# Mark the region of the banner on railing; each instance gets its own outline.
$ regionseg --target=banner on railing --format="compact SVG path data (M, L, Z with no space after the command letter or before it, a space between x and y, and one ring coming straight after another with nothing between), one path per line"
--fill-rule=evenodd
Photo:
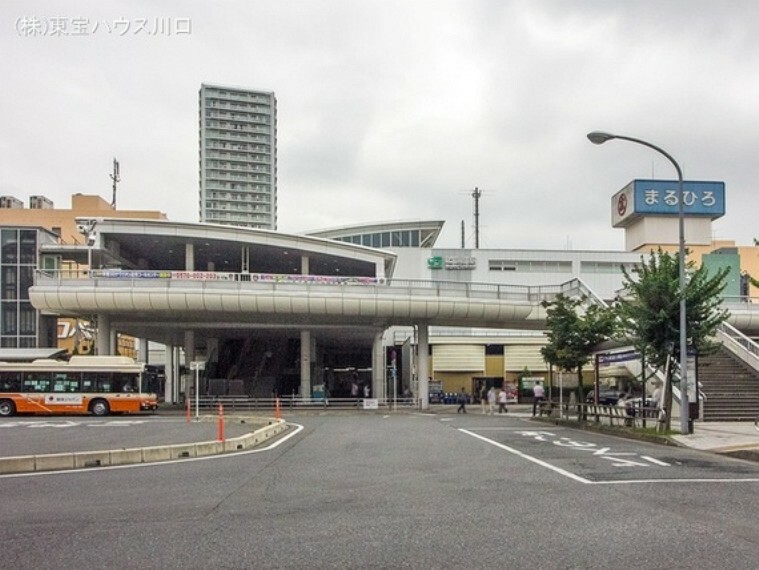
M161 279L184 280L213 281L234 281L272 283L287 283L294 284L298 283L340 285L371 285L384 284L385 280L381 278L348 276L297 275L281 274L249 273L239 273L196 271L170 271L136 270L105 269L89 271L92 278L121 279Z

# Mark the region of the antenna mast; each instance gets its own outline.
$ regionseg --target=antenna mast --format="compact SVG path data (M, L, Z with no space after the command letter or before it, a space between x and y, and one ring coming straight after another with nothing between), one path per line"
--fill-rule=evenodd
M113 182L112 187L113 192L111 206L115 211L116 207L116 201L117 183L120 182L120 170L119 163L115 157L113 159L113 173L109 176Z
M479 199L483 192L476 187L475 188L471 196L474 198L474 215L475 237L475 249L479 249Z

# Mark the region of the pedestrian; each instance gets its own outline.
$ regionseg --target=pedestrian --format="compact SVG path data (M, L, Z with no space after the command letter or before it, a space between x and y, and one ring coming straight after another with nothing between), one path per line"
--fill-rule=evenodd
M540 382L541 381L536 381L533 390L533 407L532 416L535 417L537 409L540 403L544 401L545 397L545 392L543 387Z
M487 413L487 389L484 383L480 392L480 400L482 413L485 414Z
M462 386L460 391L458 395L458 401L459 405L457 409L457 413L462 413L466 414L467 393L464 387Z
M496 399L496 392L494 387L491 387L488 391L487 396L488 406L490 415L494 414Z
M365 384L363 389L364 397L365 398L369 398L370 396L370 392L371 390L369 384Z
M662 408L661 404L662 392L662 387L661 383L658 383L655 388L652 395L651 400L652 403L651 406L658 409Z
M508 411L506 407L507 401L508 396L506 390L502 387L498 394L498 402L499 406L498 413L507 413Z

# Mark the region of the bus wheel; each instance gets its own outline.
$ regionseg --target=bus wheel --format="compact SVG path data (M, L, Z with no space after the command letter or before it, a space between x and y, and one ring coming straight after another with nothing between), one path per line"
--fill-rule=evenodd
M7 417L15 415L16 409L14 404L12 400L0 400L0 417Z
M89 407L92 414L96 416L106 416L109 414L110 410L108 402L104 400L99 399L91 402L90 407Z

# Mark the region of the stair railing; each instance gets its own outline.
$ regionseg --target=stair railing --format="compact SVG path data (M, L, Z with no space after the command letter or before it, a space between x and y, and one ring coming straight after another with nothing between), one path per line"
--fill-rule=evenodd
M717 330L717 339L721 341L724 347L734 355L753 369L759 372L759 344L758 344L733 326L726 322L722 322Z

